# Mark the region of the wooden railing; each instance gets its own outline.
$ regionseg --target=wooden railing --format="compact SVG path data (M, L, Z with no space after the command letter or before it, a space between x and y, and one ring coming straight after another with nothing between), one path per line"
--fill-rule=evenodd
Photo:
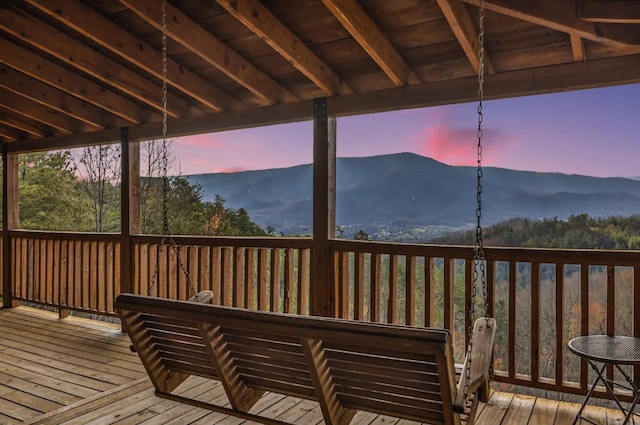
M284 238L263 239L174 237L175 246L168 241L161 247L161 238L149 236L133 236L132 240L133 250L132 291L140 294L186 300L195 292L206 289L213 291L216 304L309 315L309 267L311 243L310 239ZM115 296L120 293L122 280L120 262L121 236L111 234L91 234L12 231L12 271L14 297L23 301L57 307L63 311L72 310L104 315L114 315L113 302Z
M488 311L499 323L496 344L495 381L507 385L516 385L577 394L585 393L591 378L587 365L565 349L568 339L583 334L613 333L640 336L640 252L611 251L485 248ZM309 314L311 240L304 238L236 238L174 237L176 248L166 244L158 253L160 237L134 236L130 240L133 257L131 275L133 293L186 300L195 291L210 289L214 291L214 303L290 313ZM452 330L458 359L464 355L472 301L474 264L472 247L459 247L334 240L329 242L333 255L337 315L343 318L419 326L443 327ZM102 315L113 315L113 298L119 293L122 280L120 260L121 235L59 233L11 231L13 292L19 300ZM476 310L482 315L484 291L477 287ZM634 370L634 379L639 380L640 370Z
M11 266L14 297L23 301L58 307L63 311L74 310L106 314L112 312L113 299L119 292L120 277L119 262L119 239L118 235L98 234L62 234L58 233L17 231L11 233Z
M293 238L212 238L174 237L175 245L168 243L158 256L159 238L136 236L134 240L134 264L133 293L178 299L188 299L193 293L206 289L212 289L214 304L288 313L309 314L309 268L311 245L311 239Z
M602 333L640 336L640 252L626 251L485 248L486 266L486 295L489 314L498 320L495 362L495 382L584 395L593 380L586 363L565 349L568 341L575 336ZM351 241L332 241L338 292L338 308L340 316L350 319L380 321L418 326L444 327L453 331L457 355L462 358L466 344L473 288L474 254L472 247L428 246ZM484 292L480 285L476 285L476 309L482 316ZM635 382L640 381L640 369L633 370ZM611 367L607 372L610 378L615 374ZM606 396L603 390L596 395Z

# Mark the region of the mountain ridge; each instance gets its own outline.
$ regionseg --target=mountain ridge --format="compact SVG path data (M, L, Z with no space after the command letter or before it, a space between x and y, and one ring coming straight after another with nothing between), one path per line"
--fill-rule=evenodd
M342 157L337 159L336 184L336 223L349 234L361 229L378 238L404 239L408 232L422 234L427 228L430 236L452 229L465 229L475 222L476 198L476 167L464 166L451 166L411 152L367 157ZM512 170L504 168L483 167L483 222L488 225L517 217L534 219L551 218L565 218L571 215L586 213L595 217L618 215L630 215L640 212L640 181L619 177L596 177L571 174ZM217 193L222 196L229 207L246 209L253 220L263 227L270 226L286 235L310 233L312 213L312 164L304 164L290 167L229 173L196 174L185 176L191 182L203 186L204 200L212 201ZM415 235L407 239L414 241Z

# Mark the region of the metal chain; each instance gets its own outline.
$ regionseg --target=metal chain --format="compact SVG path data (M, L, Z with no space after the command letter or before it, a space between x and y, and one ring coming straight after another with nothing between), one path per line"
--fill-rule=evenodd
M473 345L473 333L477 293L477 285L479 280L482 288L484 304L484 317L488 318L489 308L488 310L485 260L481 220L482 214L482 193L483 189L482 182L483 171L482 167L483 149L482 143L483 139L483 130L482 126L483 120L484 78L484 40L485 30L484 21L485 15L484 0L480 0L479 11L479 24L478 39L479 43L478 58L478 89L477 96L478 100L477 115L477 148L476 197L476 222L474 252L474 260L471 301L468 316L470 324L468 328L468 341L466 357L464 394L467 400L470 381Z
M190 278L188 271L180 258L179 250L176 243L170 235L168 212L168 194L169 190L168 165L168 140L167 136L168 132L168 115L167 64L167 32L166 15L167 1L163 0L161 14L162 36L161 42L162 46L161 55L162 53L162 159L162 233L163 231L161 242L156 253L156 264L149 289L149 295L153 290L158 282L161 257L163 248L166 244L168 239L176 254L176 259L194 295L198 292Z
M486 268L481 220L482 214L482 194L483 190L482 183L483 171L482 167L483 151L483 127L482 129L483 119L484 81L484 70L485 66L484 61L484 38L485 32L484 21L485 15L484 4L484 0L481 0L480 4L479 19L479 59L478 82L478 105L477 114L478 118L477 135L477 184L476 233L474 252L474 261L477 267L474 267L474 283L472 310L475 315L476 285L478 281L478 267L480 272L480 282L483 293L484 317L487 318L489 312L487 300Z

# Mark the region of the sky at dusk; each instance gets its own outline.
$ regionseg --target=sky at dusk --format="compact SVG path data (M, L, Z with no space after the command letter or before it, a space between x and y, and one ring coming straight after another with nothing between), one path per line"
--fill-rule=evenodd
M640 176L640 84L533 96L484 102L484 118L483 165L523 170L556 172L597 176ZM475 165L476 153L477 103L425 108L341 118L337 119L337 153L339 157L358 157L403 152L413 152L452 165ZM225 172L275 168L311 163L313 138L312 121L177 138L173 149L182 174Z

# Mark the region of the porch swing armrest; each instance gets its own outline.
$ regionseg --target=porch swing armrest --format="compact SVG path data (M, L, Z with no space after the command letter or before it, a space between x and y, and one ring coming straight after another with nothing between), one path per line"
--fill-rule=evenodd
M492 318L480 318L475 321L472 336L472 350L466 354L461 374L457 385L456 396L453 403L454 411L458 413L469 413L470 410L474 411L478 401L487 402L489 397L490 368L493 355L493 350L496 328L496 321ZM467 374L469 374L469 378L467 381Z

